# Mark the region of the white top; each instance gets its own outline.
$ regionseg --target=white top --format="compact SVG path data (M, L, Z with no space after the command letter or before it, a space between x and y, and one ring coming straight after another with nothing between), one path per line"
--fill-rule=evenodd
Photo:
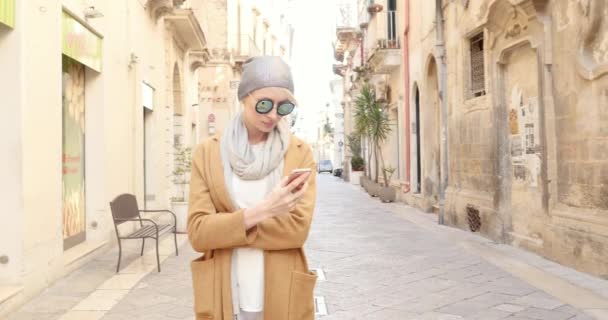
M233 279L232 284L233 308L236 314L240 309L247 312L259 312L263 311L264 297L264 250L253 248L238 248L233 251L232 260L232 271L231 275ZM270 176L264 178L259 180L241 180L237 175L233 175L232 184L235 197L235 201L240 208L250 208L262 201L266 195Z

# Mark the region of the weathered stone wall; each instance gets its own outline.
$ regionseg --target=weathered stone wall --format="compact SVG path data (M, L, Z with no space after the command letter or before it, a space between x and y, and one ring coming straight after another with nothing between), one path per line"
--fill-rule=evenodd
M421 208L426 211L431 211L438 200L439 182L439 150L440 114L437 77L435 58L435 27L434 23L435 7L434 1L410 1L409 53L410 81L410 125L415 128L416 118L416 89L419 93L419 108L420 132L410 131L411 146L410 159L411 163L412 191L403 197L408 204ZM417 160L416 136L420 134L420 164ZM417 189L417 174L418 166L420 166L421 176L420 194ZM429 73L429 69L435 70Z
M552 18L551 36L553 40L553 61L552 70L554 81L553 93L555 120L555 132L552 138L556 148L556 174L550 178L555 184L555 194L551 194L551 227L547 237L551 242L551 247L547 249L548 253L559 261L593 273L608 275L608 73L608 20L608 5L605 1L592 0L588 1L553 1L550 13Z
M555 100L556 136L558 163L558 198L560 202L573 207L608 209L608 77L598 77L594 79L586 79L577 70L581 64L597 68L608 66L608 21L604 21L608 15L608 6L602 1L579 1L561 2L554 3L553 13L555 26L553 30L554 40L555 62L553 68L556 80Z
M444 5L447 74L449 178L446 202L446 223L468 230L467 206L479 211L482 235L523 247L582 270L601 275L608 275L608 20L608 4L600 0L556 1L504 0L451 1ZM433 188L428 188L438 177L432 170L434 165L433 146L438 145L439 116L433 121L436 91L435 82L434 47L428 45L435 37L431 19L412 18L412 31L417 30L409 44L412 49L410 62L426 61L423 68L414 68L411 79L420 89L421 100L422 174L422 195L427 203L436 200ZM481 33L484 37L485 96L475 97L471 96L471 74L470 38ZM425 16L423 7L413 7L413 15Z

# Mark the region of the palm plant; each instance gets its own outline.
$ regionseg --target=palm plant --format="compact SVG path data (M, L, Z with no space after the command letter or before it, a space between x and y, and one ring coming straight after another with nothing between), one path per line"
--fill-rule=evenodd
M377 107L377 103L374 92L368 84L364 84L361 89L360 94L355 100L354 116L355 120L355 132L364 139L366 145L367 163L371 164L371 160L373 147L373 142L371 138L371 133L370 129L371 125L371 114L373 109ZM366 176L371 177L371 166L368 165L366 169Z
M367 164L371 163L372 153L376 162L375 178L375 182L378 183L379 173L379 161L381 165L384 179L388 182L388 177L387 173L384 169L384 162L381 150L381 145L388 137L392 129L392 124L386 111L383 105L377 101L374 90L366 83L360 91L360 95L356 98L354 114L355 120L355 132L365 139L369 152L367 153L368 159ZM367 166L367 176L371 177L371 166Z
M381 147L382 145L387 139L392 129L392 124L386 111L378 102L376 105L371 111L369 115L369 121L370 127L369 131L370 137L373 142L376 161L378 161L379 156L382 169L383 177L386 184L388 184L389 179L386 170ZM378 165L375 175L375 182L378 183Z

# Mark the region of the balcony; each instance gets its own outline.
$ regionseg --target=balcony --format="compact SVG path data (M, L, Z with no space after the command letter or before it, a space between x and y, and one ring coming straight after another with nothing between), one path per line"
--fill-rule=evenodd
M235 63L241 63L245 62L249 58L261 55L261 52L256 43L251 35L240 35L237 40L236 47L232 49L232 56Z
M370 23L368 34L368 50L369 54L367 60L374 74L388 74L399 68L401 64L402 56L400 43L396 29L396 11L389 11L385 14L379 13L375 17Z
M206 46L206 39L198 20L191 9L178 9L174 8L165 16L165 20L169 22L173 25L178 36L189 49L196 51L203 51Z
M353 52L358 46L361 33L356 28L352 27L338 27L336 30L336 41L334 47L334 58L339 61L343 61L345 53L349 52L351 56Z

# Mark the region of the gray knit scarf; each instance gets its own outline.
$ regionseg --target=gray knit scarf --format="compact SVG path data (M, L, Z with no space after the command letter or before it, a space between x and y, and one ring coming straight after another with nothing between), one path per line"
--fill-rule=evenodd
M283 169L283 162L284 156L289 146L290 138L289 125L286 119L282 119L273 131L269 133L267 140L254 147L249 142L247 130L243 122L243 113L239 112L231 121L226 128L221 139L221 155L224 171L225 184L227 188L231 198L233 206L238 209L232 184L233 175L236 174L241 180L258 180L270 175L267 193L281 180Z

